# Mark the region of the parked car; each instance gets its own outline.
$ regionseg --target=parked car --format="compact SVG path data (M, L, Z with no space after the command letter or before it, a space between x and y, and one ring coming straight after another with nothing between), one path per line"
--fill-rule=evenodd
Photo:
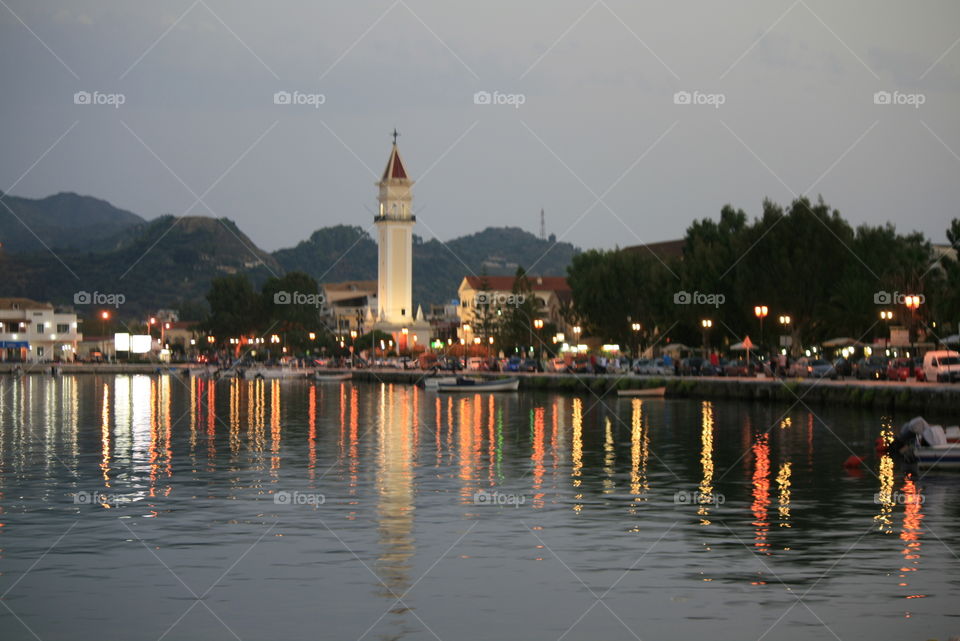
M853 376L853 365L850 360L844 357L839 357L834 361L833 366L836 372L839 377Z
M736 360L732 361L728 361L724 368L724 375L729 376L754 376L756 371L754 363L748 363L744 360Z
M580 357L582 358L575 358L567 368L567 372L578 374L592 374L594 371L589 359Z
M923 357L918 357L913 360L913 371L917 381L920 382L926 381L925 373L923 367Z
M834 367L829 361L820 359L813 359L808 361L806 368L806 376L809 378L824 378L837 379L837 373Z
M541 371L541 367L539 361L532 359L527 358L523 360L520 366L520 371L529 372L536 372Z
M709 360L699 357L689 357L681 361L680 371L682 375L705 376L718 376L718 369L712 365Z
M509 358L506 363L503 367L503 371L516 372L521 371L522 358L515 356Z
M638 374L642 375L661 376L671 375L676 374L672 365L667 365L661 357L656 359L641 359L636 362L634 366L634 371Z
M895 381L906 381L914 375L915 366L913 359L903 358L894 358L889 361L887 368L887 372L886 376L888 380Z
M790 363L787 369L787 376L792 377L806 377L808 373L808 366L812 359L808 357L801 357Z
M548 371L558 372L562 372L566 371L567 365L565 358L553 358L548 361L547 366Z
M466 369L472 371L480 371L483 359L479 357L471 357L467 359L467 364Z
M960 381L960 352L949 350L939 350L928 352L924 355L923 366L924 375L927 381L943 382L955 382Z
M855 371L857 379L866 379L881 380L886 378L887 372L887 359L877 356L872 356L863 358L856 362Z

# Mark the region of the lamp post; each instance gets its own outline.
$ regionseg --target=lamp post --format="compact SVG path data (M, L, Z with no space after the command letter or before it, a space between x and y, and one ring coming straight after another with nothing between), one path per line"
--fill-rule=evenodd
M708 349L708 334L713 325L712 319L702 319L701 322L701 326L703 330L703 339L704 357L708 356L707 355Z
M792 322L792 318L788 315L780 315L778 318L779 323L784 331L788 337L790 330L789 328ZM792 347L792 338L789 342L785 341L787 347Z
M765 305L759 305L754 307L754 314L758 317L760 324L760 339L759 344L762 348L763 342L763 320L768 314L769 308Z
M572 329L575 336L576 351L579 352L579 344L580 336L582 329L580 325L575 325Z
M544 326L544 321L541 319L534 319L532 323L533 329L537 330L538 342L540 342L540 331ZM531 341L531 355L535 352L534 348L534 344L531 336L530 343ZM541 350L541 357L542 355L542 348Z
M881 310L879 314L881 320L886 322L887 326L887 331L885 339L885 344L886 350L889 350L890 329L889 325L893 318L893 312L890 310Z
M904 297L904 304L911 312L911 329L910 333L911 343L911 351L915 354L915 350L913 344L916 339L916 313L921 304L921 297L918 295L908 295Z
M639 333L641 329L641 324L637 322L631 322L631 329L633 333L634 339L634 358L639 358Z

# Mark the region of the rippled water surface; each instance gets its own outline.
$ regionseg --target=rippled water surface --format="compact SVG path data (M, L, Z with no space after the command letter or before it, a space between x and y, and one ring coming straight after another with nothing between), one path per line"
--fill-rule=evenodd
M916 479L874 452L874 439L909 417L867 414L839 408L540 394L439 395L403 385L253 381L204 382L175 376L87 376L0 381L0 639L124 640L475 639L573 640L660 639L944 639L960 633L960 475L930 474ZM865 457L864 467L848 471L841 464L852 452Z

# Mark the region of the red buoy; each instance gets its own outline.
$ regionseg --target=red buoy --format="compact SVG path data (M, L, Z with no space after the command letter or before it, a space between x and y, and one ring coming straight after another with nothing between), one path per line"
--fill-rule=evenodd
M864 461L862 457L856 455L852 455L847 458L843 464L844 468L851 468L858 467L863 464Z

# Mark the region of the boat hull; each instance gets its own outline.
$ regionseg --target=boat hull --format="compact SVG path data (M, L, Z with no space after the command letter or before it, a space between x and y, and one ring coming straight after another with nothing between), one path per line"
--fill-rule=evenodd
M929 447L921 447L912 449L912 456L920 468L934 468L942 470L960 470L960 444L950 444L945 446Z
M634 397L657 398L664 398L666 391L666 387L659 387L657 388L635 389L630 389L618 390L618 397Z
M328 374L315 373L313 377L314 380L318 382L342 382L352 379L352 373Z
M497 380L477 382L469 382L459 381L454 384L439 384L437 388L439 392L467 393L488 392L500 392L517 391L519 387L519 379L504 379L502 380Z

